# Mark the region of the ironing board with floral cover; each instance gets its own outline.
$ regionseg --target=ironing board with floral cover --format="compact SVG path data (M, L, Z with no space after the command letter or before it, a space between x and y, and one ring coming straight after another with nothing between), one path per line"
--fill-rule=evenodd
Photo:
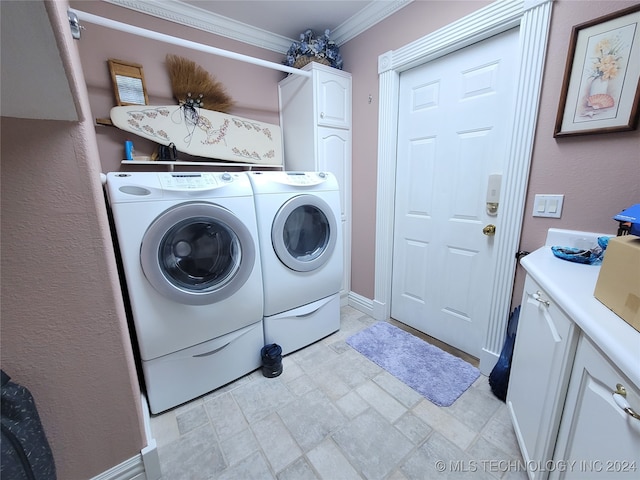
M110 115L113 125L123 130L164 145L174 144L178 152L213 159L262 165L283 165L283 155L281 130L278 125L265 123L215 111L176 105L169 106L119 106L111 108Z

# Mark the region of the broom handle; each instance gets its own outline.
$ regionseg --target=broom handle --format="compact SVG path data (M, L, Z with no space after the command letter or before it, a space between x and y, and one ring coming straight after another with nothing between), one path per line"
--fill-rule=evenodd
M264 60L191 41L134 26L70 8L67 12L74 13L81 20L97 25L132 34L191 49L213 54L268 68L282 71L288 73L311 77L311 72Z

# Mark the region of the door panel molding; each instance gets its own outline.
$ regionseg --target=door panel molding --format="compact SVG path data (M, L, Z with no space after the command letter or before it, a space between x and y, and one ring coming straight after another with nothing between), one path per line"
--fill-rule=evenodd
M518 248L523 218L525 197L539 105L542 78L553 0L506 0L491 4L447 26L398 49L381 55L378 62L380 95L378 143L375 272L375 287L373 305L373 317L381 321L390 317L395 186L398 102L400 73L515 27L519 27L519 48L521 63L517 80L513 135L509 143L508 157L511 161L506 164L504 174L501 235L496 242L496 272L493 288L489 323L485 333L479 369L486 375L491 371L500 354L509 312L516 261L514 254Z

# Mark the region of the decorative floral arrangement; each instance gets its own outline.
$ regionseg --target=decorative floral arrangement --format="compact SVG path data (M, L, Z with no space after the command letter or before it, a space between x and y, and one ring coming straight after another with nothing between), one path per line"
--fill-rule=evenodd
M591 76L600 78L602 80L609 80L616 77L620 68L619 62L621 58L619 51L621 47L618 41L612 43L610 39L607 38L602 40L596 45L595 50L596 55L593 59L592 67L594 68Z
M311 61L317 61L338 69L342 69L343 61L339 52L339 48L334 42L329 39L330 30L325 30L324 35L315 37L313 31L309 29L300 34L300 40L293 42L286 55L286 59L284 63L289 66L299 68Z

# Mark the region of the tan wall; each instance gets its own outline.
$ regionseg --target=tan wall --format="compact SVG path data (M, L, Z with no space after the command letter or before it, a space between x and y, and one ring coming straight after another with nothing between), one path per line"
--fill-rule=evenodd
M88 110L88 99L75 47L67 34L57 38L67 72L78 82L72 86L81 112L89 121L26 120L2 117L1 126L2 190L1 267L2 367L14 380L28 387L34 395L55 458L59 479L86 480L138 454L145 445L139 389L124 311L99 175L100 169L93 125ZM47 5L56 25L62 25L68 31L64 2ZM46 15L33 21L48 21Z

